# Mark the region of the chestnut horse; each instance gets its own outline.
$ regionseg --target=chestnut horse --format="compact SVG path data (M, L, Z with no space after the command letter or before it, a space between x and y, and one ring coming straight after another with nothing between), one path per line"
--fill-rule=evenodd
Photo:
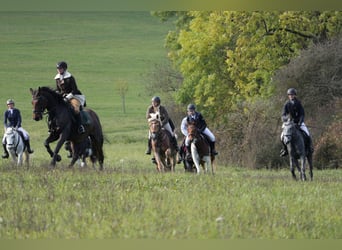
M149 118L149 129L151 137L151 144L155 159L157 170L159 172L169 171L174 172L177 159L177 152L174 146L171 141L171 136L170 132L165 129L163 129L160 120L157 118Z
M44 112L46 109L49 117L49 127L50 133L44 144L48 152L52 158L50 165L52 167L56 167L56 162L62 160L58 152L66 140L70 141L75 145L88 141L88 135L91 139L93 153L100 166L100 170L103 170L103 160L104 162L103 145L104 139L101 124L99 118L95 112L90 109L86 108L83 109L82 114L87 121L84 125L85 129L85 133L81 134L77 133L77 126L74 118L73 111L68 103L65 102L62 96L49 87L40 87L36 90L30 89L32 95L33 115L33 119L36 121L42 120ZM69 166L70 168L79 157L79 154L73 154L73 159ZM59 140L53 152L49 145L49 143Z
M196 126L192 124L189 124L187 129L188 133L188 138L190 139L191 143L191 151L192 159L196 168L198 174L200 173L201 165L202 167L206 173L208 172L210 167L213 175L215 172L214 167L214 162L215 156L211 154L210 144L205 136L199 132Z

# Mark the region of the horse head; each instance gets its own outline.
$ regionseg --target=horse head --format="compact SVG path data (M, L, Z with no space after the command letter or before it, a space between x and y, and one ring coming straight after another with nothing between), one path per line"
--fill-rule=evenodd
M30 91L32 95L32 100L33 112L33 116L32 114L33 119L37 121L42 120L44 112L47 106L47 99L43 96L41 94L41 89L40 87L36 90L32 90L34 89L30 88Z
M17 142L17 134L15 129L11 127L7 127L5 132L6 142L8 148L14 148L16 146Z
M198 130L196 126L193 124L189 124L187 128L188 134L188 138L192 141L197 138L198 134Z
M153 137L154 137L158 134L161 129L162 126L160 121L156 119L152 119L154 120L149 120L149 126L150 132L152 136Z
M283 130L283 134L282 132L283 137L283 141L285 145L291 142L293 134L295 127L295 125L293 121L291 120L287 120L289 121L284 122L282 126Z

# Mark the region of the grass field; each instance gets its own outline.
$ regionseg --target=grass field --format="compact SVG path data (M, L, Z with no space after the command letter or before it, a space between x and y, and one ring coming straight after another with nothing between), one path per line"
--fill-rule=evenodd
M314 171L314 181L305 183L292 181L289 170L270 171L266 170L248 170L242 167L222 166L217 158L218 169L215 176L207 175L198 176L185 174L181 165L177 165L175 174L157 174L148 157L144 155L147 133L145 110L152 97L145 95L145 76L154 64L165 60L164 38L170 27L161 23L147 12L66 12L0 12L0 40L1 92L0 101L5 111L7 98L13 98L23 117L23 126L30 134L35 153L31 157L30 169L16 168L10 165L8 160L0 159L0 239L305 239L342 239L342 197L341 190L342 177L339 170ZM54 86L55 63L66 59L82 91L86 95L88 105L99 114L107 140L104 146L105 156L105 170L101 172L76 167L72 170L65 168L69 161L62 149L62 161L53 172L46 167L50 160L43 145L47 132L47 124L43 121L37 122L32 120L32 109L29 89L45 85ZM129 85L126 102L126 114L122 109L120 96L117 91L117 83L125 80Z

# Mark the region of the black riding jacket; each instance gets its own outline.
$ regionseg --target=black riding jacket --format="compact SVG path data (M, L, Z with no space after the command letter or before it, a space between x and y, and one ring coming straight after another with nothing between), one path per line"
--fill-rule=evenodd
M284 122L288 119L288 115L290 115L290 119L293 119L294 123L301 124L304 122L305 114L304 109L301 103L298 99L295 98L294 100L288 100L285 104L283 108L282 115L282 121Z
M192 115L188 115L187 118L187 123L190 124L194 124L200 132L203 132L205 130L207 126L206 122L203 117L201 113L196 111L192 117Z

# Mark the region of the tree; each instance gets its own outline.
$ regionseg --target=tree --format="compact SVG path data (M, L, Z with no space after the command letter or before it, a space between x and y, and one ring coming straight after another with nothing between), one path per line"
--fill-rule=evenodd
M120 96L122 101L122 105L123 113L126 113L125 102L126 93L128 92L128 84L126 80L118 80L117 83L117 88L116 88Z
M195 11L187 12L173 12L169 15L159 11L159 16L163 16L165 20L177 16L179 21L176 30L169 33L166 46L170 50L169 57L176 69L180 71L184 78L183 84L176 94L177 101L184 104L191 102L197 103L205 112L215 118L223 111L233 111L241 101L252 101L259 98L266 99L272 95L274 90L271 80L273 73L282 66L285 65L303 49L307 48L310 44L314 44L332 37L341 30L342 18L341 12L333 11L257 11L253 12L235 11L215 11L209 12Z

